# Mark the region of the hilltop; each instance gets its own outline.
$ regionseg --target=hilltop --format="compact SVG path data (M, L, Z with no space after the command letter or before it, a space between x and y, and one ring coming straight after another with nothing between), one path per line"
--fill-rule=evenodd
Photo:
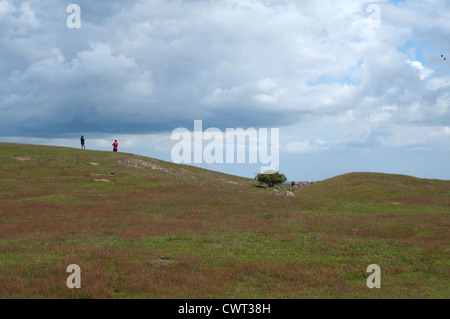
M298 190L295 197L271 196L272 191L258 186L255 180L131 154L83 150L57 147L0 143L0 298L134 298L348 298L432 297L445 298L449 296L448 249L449 243L450 181L420 179L407 176L370 173L352 173L331 178ZM366 285L366 266L379 263L383 274L383 289L369 290ZM72 290L66 287L66 266L77 263L82 269L82 289Z
M303 191L302 195L306 197L312 196L316 199L326 199L358 201L364 201L387 202L399 201L403 203L430 204L450 204L449 197L449 193L450 181L431 179L422 179L410 176L378 173L349 173L321 181L320 184L313 188L308 187Z

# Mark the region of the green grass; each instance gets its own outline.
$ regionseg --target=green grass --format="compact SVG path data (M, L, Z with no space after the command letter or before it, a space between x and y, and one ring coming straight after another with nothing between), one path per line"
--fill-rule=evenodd
M407 176L370 173L355 173L338 176L298 190L295 197L272 196L271 190L257 185L253 180L188 166L169 163L130 154L81 150L67 148L0 143L0 298L448 298L450 294L449 230L450 220L450 181L419 179ZM82 272L82 289L68 290L66 267L74 263L80 265ZM366 287L367 266L375 263L381 266L382 288L371 290ZM18 161L13 155L31 157L30 161Z

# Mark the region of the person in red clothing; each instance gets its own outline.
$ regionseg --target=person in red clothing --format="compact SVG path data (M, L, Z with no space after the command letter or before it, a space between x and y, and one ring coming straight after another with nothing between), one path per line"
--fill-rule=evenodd
M116 139L115 142L111 145L114 147L113 150L115 152L119 151L118 150L118 146L119 144Z

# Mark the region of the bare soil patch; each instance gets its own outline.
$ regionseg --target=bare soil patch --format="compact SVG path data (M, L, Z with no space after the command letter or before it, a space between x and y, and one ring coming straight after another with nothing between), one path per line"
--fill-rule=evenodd
M105 179L96 179L93 181L98 182L105 182L109 183L112 181Z
M23 161L28 161L32 159L31 156L20 156L14 155L14 157L16 160Z

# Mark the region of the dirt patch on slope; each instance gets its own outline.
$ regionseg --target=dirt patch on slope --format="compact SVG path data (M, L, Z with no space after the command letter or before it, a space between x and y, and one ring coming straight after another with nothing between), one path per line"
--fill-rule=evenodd
M111 183L111 181L106 179L94 179L95 182L104 182Z
M29 161L33 159L29 156L20 156L14 155L15 160L24 161Z
M205 182L193 176L191 172L185 169L180 168L178 169L174 169L162 166L154 162L149 159L148 160L134 159L129 158L129 159L118 161L118 163L129 167L141 169L151 169L156 171L160 171L167 175L178 178L182 178L185 180L189 180L200 183L204 183Z

